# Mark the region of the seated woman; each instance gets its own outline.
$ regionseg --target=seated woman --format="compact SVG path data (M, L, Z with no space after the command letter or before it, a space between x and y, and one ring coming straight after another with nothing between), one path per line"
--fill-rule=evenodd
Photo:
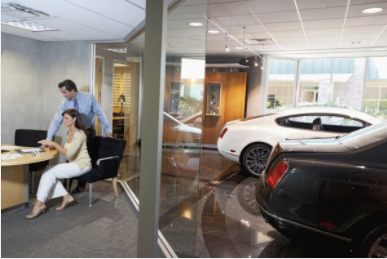
M73 109L68 109L62 113L64 125L70 129L67 137L67 141L64 147L52 141L46 140L39 141L43 147L55 148L60 153L66 157L69 163L58 164L50 168L44 172L41 178L37 194L37 200L30 214L25 217L31 219L37 217L45 211L46 207L45 202L49 199L56 198L62 196L63 200L61 206L56 208L58 210L62 210L64 209L73 203L74 199L67 191L62 184L61 179L71 178L80 176L90 171L91 169L91 160L87 150L87 135L88 131L85 128L81 116L77 110Z

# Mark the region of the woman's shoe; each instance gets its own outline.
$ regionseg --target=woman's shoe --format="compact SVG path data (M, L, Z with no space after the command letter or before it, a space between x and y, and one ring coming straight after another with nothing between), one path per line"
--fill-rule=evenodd
M56 210L59 210L57 211L62 210L63 210L70 206L72 206L74 202L74 200L73 200L69 202L68 202L62 207L57 207Z
M42 214L46 213L45 212L46 207L45 207L41 209L34 214L30 214L26 215L27 220L28 219L31 219L36 218Z

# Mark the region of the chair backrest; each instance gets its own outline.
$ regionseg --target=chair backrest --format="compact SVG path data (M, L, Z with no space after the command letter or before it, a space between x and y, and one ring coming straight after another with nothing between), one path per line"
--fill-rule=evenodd
M126 140L114 138L97 136L93 139L92 147L93 147L92 155L91 160L92 158L92 165L95 169L97 160L102 158L115 156L119 156L119 162L121 162L126 144Z
M37 142L41 140L46 139L47 135L47 131L46 130L42 130L22 129L17 129L15 132L15 142L14 142L16 146L35 147L37 147L42 146Z
M313 120L312 125L313 125L312 128L313 130L317 130L318 131L323 130L323 127L321 118L317 118Z

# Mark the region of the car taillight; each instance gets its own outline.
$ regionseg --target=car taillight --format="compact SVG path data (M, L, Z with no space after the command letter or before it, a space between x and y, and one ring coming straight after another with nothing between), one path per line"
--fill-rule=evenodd
M228 128L224 128L220 135L220 138L224 138L223 137L228 130Z
M279 161L268 173L266 181L267 185L273 189L277 184L279 180L280 180L287 170L289 166L285 161Z

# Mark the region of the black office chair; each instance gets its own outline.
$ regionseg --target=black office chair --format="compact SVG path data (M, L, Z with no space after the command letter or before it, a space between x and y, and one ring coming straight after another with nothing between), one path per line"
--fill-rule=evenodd
M41 140L46 139L47 135L47 131L45 130L20 129L15 130L15 140L14 142L16 146L33 147L40 147L41 145L37 142ZM31 174L31 192L34 192L34 182L35 172L48 166L49 162L48 160L46 161L40 162L32 164L29 165L29 171Z
M321 118L317 118L313 120L312 125L312 129L318 131L322 131L324 130Z
M106 138L98 136L93 139L92 165L92 170L88 173L76 178L78 180L83 181L89 183L89 206L92 206L92 195L93 183L99 181L106 179L113 178L113 185L114 191L116 196L118 196L117 185L117 179L116 179L126 144L126 141L122 139L112 138Z

